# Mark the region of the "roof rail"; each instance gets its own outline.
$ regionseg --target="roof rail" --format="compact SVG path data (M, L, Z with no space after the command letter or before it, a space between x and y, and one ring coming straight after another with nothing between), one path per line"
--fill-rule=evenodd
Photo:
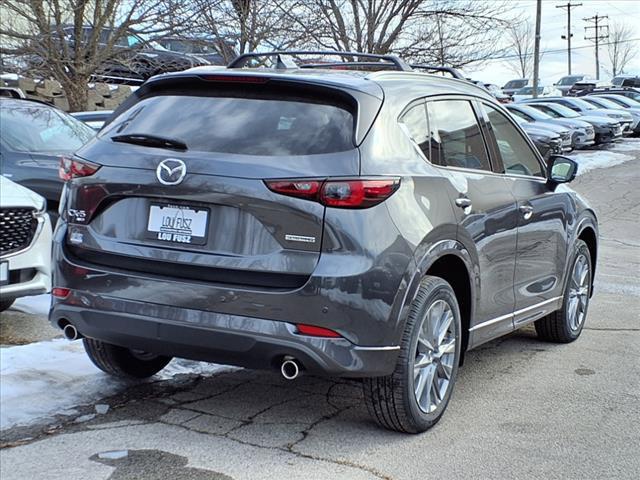
M466 78L456 69L452 67L438 66L423 64L411 64L410 67L415 70L426 70L434 72L438 72L449 73L452 77L457 79L466 80Z
M331 68L355 66L369 66L367 67L389 66L396 70L405 71L412 71L411 67L395 55L387 55L357 52L328 51L318 50L291 50L287 51L255 52L242 54L237 57L228 64L226 68L242 68L246 66L249 60L257 58L275 57L275 68L279 69L298 68ZM352 61L327 63L297 64L294 60L285 57L297 56L301 55L318 55L348 57L357 57L367 59L375 59L384 61L386 64L382 62L366 62Z

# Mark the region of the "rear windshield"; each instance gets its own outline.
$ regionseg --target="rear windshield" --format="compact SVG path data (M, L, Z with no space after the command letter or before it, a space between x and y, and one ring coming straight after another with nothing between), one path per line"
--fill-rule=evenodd
M568 76L560 79L558 83L558 85L566 86L567 85L572 85L578 82L584 78L584 76Z
M0 107L0 137L8 146L13 151L36 153L70 153L76 150L91 139L95 133L92 129L73 117L56 109L33 103L20 101L19 107L14 103L8 105L4 104Z
M528 80L513 80L508 82L507 82L504 88L521 88L525 86L528 82Z
M353 149L354 116L344 106L306 98L288 98L254 95L248 98L243 93L228 93L214 96L194 96L179 94L170 94L154 96L143 99L124 112L104 129L100 136L102 139L118 135L133 134L145 134L159 136L183 142L190 151L199 151L262 156L292 156L333 153Z

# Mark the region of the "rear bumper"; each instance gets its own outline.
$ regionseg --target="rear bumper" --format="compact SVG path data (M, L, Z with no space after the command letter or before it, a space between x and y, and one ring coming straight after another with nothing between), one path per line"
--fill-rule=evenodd
M122 265L95 265L73 256L66 245L66 223L61 219L54 235L53 248L54 286L68 288L72 293L65 299L53 299L49 321L58 328L62 319L73 323L82 335L110 343L166 355L262 369L278 367L286 354L297 358L305 369L316 374L351 377L370 377L390 374L395 367L401 334L399 309L407 287L404 274L413 258L394 249L390 257L375 251L379 262L370 261L362 255L323 254L308 282L298 289L270 289L212 282L195 277L191 279L125 270ZM343 338L322 338L296 334L296 322L327 328L339 333ZM383 251L397 239L397 232L387 229L388 243L384 233L378 235Z
M388 375L393 371L399 352L398 346L364 347L355 345L343 338L322 338L298 335L292 323L222 314L96 296L83 292L76 292L63 301L55 300L50 315L50 322L58 328L62 320L71 322L82 335L120 346L171 356L258 369L278 368L286 355L296 358L307 372L314 374L345 377L368 377ZM146 311L148 315L134 314L129 311Z

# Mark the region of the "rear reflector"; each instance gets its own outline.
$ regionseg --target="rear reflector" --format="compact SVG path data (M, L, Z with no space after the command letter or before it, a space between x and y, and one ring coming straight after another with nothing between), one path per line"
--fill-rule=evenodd
M84 177L92 175L100 168L100 166L86 161L81 161L74 158L60 157L59 172L59 176L62 180L67 181L76 178Z
M390 197L399 187L401 178L393 177L387 177L378 179L362 179L334 180L300 179L265 181L266 186L272 191L284 195L315 201L329 207L358 209L367 208L378 204Z
M70 293L70 289L67 288L55 287L51 290L51 293L54 297L63 299L68 297Z
M332 330L320 327L304 324L297 324L297 333L304 335L310 336L330 338L338 338L342 336L336 332Z

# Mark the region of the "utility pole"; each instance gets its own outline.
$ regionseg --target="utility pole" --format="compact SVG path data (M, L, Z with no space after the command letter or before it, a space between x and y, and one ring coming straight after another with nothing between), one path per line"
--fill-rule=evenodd
M534 52L533 93L533 99L538 97L539 69L540 53L540 41L541 19L541 0L537 0L536 16L535 33Z
M584 5L581 3L573 4L569 2L565 5L556 5L556 8L566 9L567 13L567 32L566 36L562 34L561 38L567 40L567 53L568 71L568 75L571 75L572 71L571 64L571 39L573 35L571 32L571 9Z
M589 26L585 27L585 40L595 41L595 52L596 74L596 79L599 80L600 69L599 60L599 40L607 40L609 36L609 26L601 24L602 20L608 19L608 16L598 16L597 14L593 17L582 19L588 22L594 23L594 26ZM586 35L590 29L596 30L593 37L587 37ZM602 33L603 29L606 33Z

